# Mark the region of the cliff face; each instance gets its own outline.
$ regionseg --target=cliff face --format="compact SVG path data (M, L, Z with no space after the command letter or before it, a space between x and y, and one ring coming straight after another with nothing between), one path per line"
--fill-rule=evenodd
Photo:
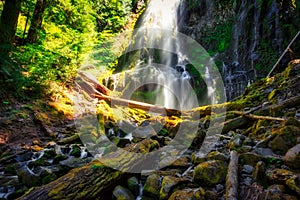
M180 21L181 32L185 33L193 38L203 46L215 59L216 63L222 71L227 90L227 97L231 99L241 94L248 83L252 83L255 80L265 77L284 50L299 30L300 18L300 1L284 1L270 0L266 1L256 0L231 0L225 1L215 0L211 1L207 0L185 0L183 4L184 11ZM296 41L291 48L295 55L287 54L279 65L278 70L284 69L293 56L298 58L300 53L296 51L300 48L300 42Z

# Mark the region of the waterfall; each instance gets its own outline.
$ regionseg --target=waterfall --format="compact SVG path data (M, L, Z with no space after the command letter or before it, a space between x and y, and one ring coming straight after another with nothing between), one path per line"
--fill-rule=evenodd
M183 110L191 109L198 106L197 99L193 98L194 92L191 84L193 79L186 67L188 63L187 58L181 49L182 44L178 36L178 16L182 11L183 13L181 0L152 0L149 3L141 21L141 26L134 35L134 46L138 46L140 50L138 65L135 67L135 71L130 73L131 72L126 71L126 78L131 82L135 82L134 88L143 92L151 92L155 94L155 98L151 100L144 99L150 103L174 109ZM144 82L146 86L141 86ZM136 88L138 84L140 87Z

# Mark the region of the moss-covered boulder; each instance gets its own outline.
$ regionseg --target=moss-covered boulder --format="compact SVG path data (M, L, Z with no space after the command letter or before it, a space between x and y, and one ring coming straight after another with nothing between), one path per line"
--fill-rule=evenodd
M291 148L295 145L297 144L297 137L299 137L300 136L300 132L298 127L294 126L285 126L283 127L274 133L272 133L276 135L275 137L269 144L270 147L273 151L283 155Z
M162 186L160 192L160 200L164 200L168 199L171 191L175 189L174 188L185 183L188 183L189 181L189 180L185 178L181 178L169 176L165 176L162 181Z
M203 186L213 186L224 181L225 181L226 176L227 172L227 163L223 161L217 160L213 160L211 161L207 161L202 163L195 167L194 172L193 178L195 182Z
M246 153L244 153L239 155L239 164L244 165L248 165L255 166L257 162L262 161L263 161L263 157L260 155L250 152Z
M148 177L143 188L143 195L151 197L154 199L159 199L159 193L161 186L161 178L160 176L156 174L153 174L149 176Z

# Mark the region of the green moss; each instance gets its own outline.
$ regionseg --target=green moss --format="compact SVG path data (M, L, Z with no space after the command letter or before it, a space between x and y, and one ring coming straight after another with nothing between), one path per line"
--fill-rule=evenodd
M80 157L81 155L81 148L79 146L75 145L74 145L70 154L72 156L76 157Z
M219 161L207 161L202 163L195 167L194 174L193 178L195 182L200 184L202 185L213 186L224 181L225 181L225 179L227 171L227 166L226 162L217 160Z
M54 174L52 173L42 178L42 184L44 185L49 183L57 179L57 176Z
M93 164L90 168L90 169L95 170L101 170L105 169L105 166L99 163L95 163L97 164Z

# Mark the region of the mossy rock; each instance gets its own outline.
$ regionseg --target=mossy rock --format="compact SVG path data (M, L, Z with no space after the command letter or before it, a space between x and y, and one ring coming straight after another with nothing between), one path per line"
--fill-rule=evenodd
M52 150L45 150L44 153L43 157L45 158L49 158L47 159L52 158L53 158L57 155L56 154L55 150L51 149Z
M297 144L297 137L299 137L300 136L300 132L298 127L292 126L284 126L284 127L274 133L276 136L269 144L270 147L274 152L279 153L283 155L284 154L291 148L295 145Z
M227 171L227 163L223 161L215 160L211 160L213 161L208 161L201 163L197 166L195 167L194 172L193 178L195 182L200 184L204 186L213 186L219 183L224 182L226 177Z
M66 160L68 157L64 155L59 154L55 156L53 162L55 164L56 164L63 160Z
M191 190L186 189L188 190L180 190L176 191L170 196L169 200L192 200L194 196L194 191L190 189Z
M12 165L5 166L4 169L4 173L6 174L13 175L17 175L17 171L15 165L16 164L10 164Z
M249 153L244 153L239 155L239 164L243 165L247 165L256 166L256 163L260 161L263 161L263 157L254 153L248 152Z
M26 167L22 167L22 168L18 170L18 178L20 182L21 183L26 186L29 187L40 186L41 184L41 178L38 176L33 174L29 171L28 170Z
M72 150L70 154L72 156L79 158L81 155L81 149L78 145L74 145L72 148Z
M127 182L128 187L133 194L138 195L139 193L140 188L139 181L136 177L132 177L128 179Z
M189 182L189 180L184 178L180 178L169 176L165 176L162 181L162 186L160 192L159 191L160 200L167 200L169 197L171 191L175 189L173 188L180 187L178 186Z
M113 194L112 199L115 200L134 200L136 199L129 189L126 188L122 186L118 185L118 187L117 185L113 191Z
M37 167L40 166L49 166L52 164L48 162L48 159L41 157L43 158L40 158L30 163L29 166Z
M214 151L210 152L207 156L207 160L215 160L228 161L229 159L226 155L217 151Z
M160 176L156 174L153 174L149 176L148 177L143 188L143 194L146 196L152 197L154 199L159 199L159 194L161 186L161 178Z
M42 184L44 185L49 183L57 179L57 176L53 173L51 173L47 175L42 178Z

